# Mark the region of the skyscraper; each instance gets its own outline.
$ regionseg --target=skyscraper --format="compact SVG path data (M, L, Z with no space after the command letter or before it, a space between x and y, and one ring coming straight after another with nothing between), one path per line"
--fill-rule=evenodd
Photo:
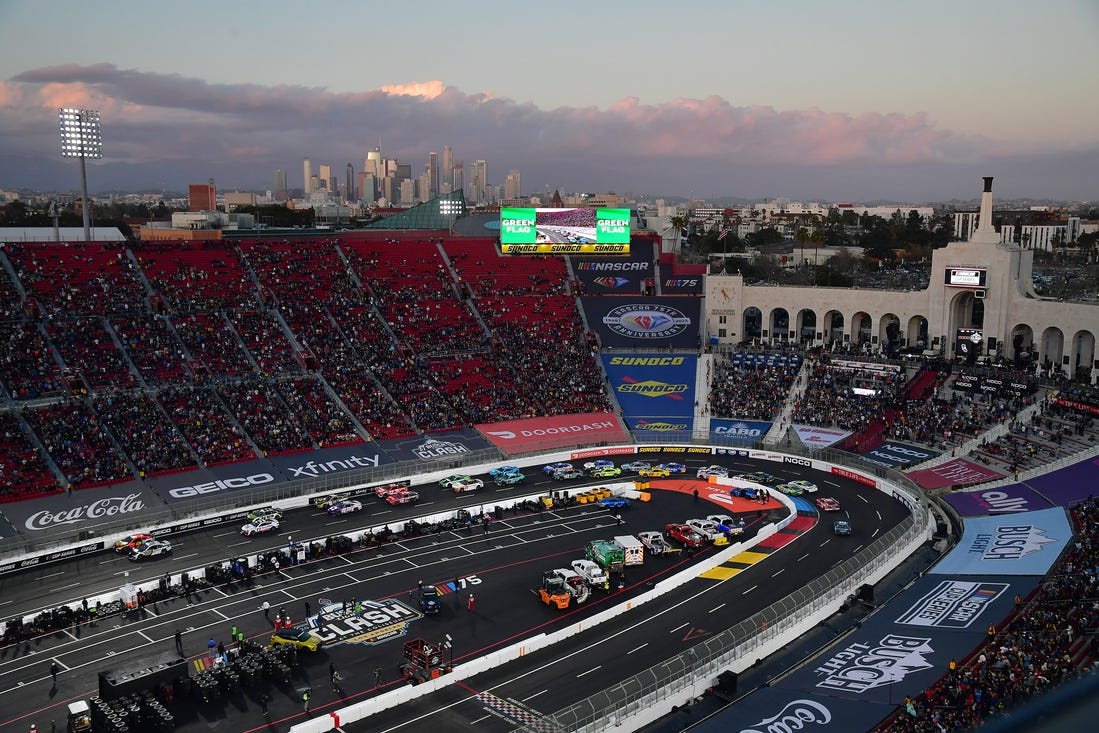
M429 179L429 188L426 197L421 190L421 199L426 200L438 196L439 190L439 165L438 154L430 151L427 166L427 172Z
M332 177L331 172L331 166L327 164L321 164L319 167L318 180L322 189L327 190L331 190L330 183Z
M287 188L287 178L286 171L282 169L277 169L274 174L273 198L277 201L286 201L288 197Z
M453 173L453 157L451 145L445 145L443 148L442 161L442 180L440 183L440 190L444 189L448 192L454 190Z
M452 169L451 180L452 186L451 191L464 190L464 163L461 161L457 161Z
M506 176L504 188L504 199L518 199L521 195L521 176L519 170L510 170Z
M475 204L479 204L486 203L488 199L487 192L487 165L485 160L475 160L472 165L470 176L470 200Z
M312 191L312 182L313 178L311 162L310 158L306 157L304 160L303 168L304 178L304 186L303 186L305 195L308 196Z
M379 180L384 177L386 173L381 156L380 147L374 149L368 152L364 164L364 171L372 174Z
M357 200L354 174L354 170L352 165L349 161L346 165L346 175L345 182L346 190L345 197L347 201Z

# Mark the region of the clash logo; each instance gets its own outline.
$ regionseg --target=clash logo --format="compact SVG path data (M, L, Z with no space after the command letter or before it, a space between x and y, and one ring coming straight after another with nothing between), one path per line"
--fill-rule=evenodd
M317 616L307 620L316 636L329 646L345 643L373 645L406 635L410 623L423 617L422 613L395 599L388 599L381 601L337 602L327 599L320 599L321 608Z

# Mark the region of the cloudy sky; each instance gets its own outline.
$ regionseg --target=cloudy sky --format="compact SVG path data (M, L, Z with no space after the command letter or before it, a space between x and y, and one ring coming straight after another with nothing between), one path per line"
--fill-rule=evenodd
M302 158L331 165L340 178L348 161L360 171L366 151L376 145L420 173L429 153L450 144L458 160L486 159L490 183L500 184L509 169L521 169L524 193L553 188L649 195L785 197L827 200L935 201L979 196L981 175L995 175L997 195L1099 200L1099 4L1094 0L924 0L920 2L867 0L721 0L560 2L547 5L483 0L395 2L224 2L148 3L0 0L0 186L69 190L79 185L75 165L58 154L57 107L76 106L101 110L105 158L89 166L90 190L185 189L186 184L214 178L220 190L272 188L274 169L286 169L291 187L302 186Z

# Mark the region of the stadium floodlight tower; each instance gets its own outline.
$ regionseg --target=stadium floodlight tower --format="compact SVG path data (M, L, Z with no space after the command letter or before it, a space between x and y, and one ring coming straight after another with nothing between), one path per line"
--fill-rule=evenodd
M63 157L79 158L80 166L84 241L91 241L90 225L90 209L88 197L85 159L90 158L102 158L102 144L99 111L70 108L59 108L59 114L61 141L61 152Z

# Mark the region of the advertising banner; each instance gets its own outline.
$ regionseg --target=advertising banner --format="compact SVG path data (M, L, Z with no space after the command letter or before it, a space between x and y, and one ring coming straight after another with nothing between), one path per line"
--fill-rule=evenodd
M694 417L631 417L627 415L625 419L628 426L638 440L644 440L659 441L661 437L676 436L683 436L693 431Z
M952 574L984 575L988 574L1042 576L1050 569L1065 546L1073 537L1064 509L1055 507L1048 509L1007 516L973 517L965 520L963 536L958 545L929 572L937 575Z
M922 446L906 444L894 441L887 441L859 456L867 462L891 468L917 464L939 455L939 453Z
M755 442L763 438L771 428L774 423L767 421L741 420L722 418L710 418L710 434L715 439L720 439L722 443L741 439L747 442Z
M908 472L906 475L922 488L932 490L950 486L958 486L981 483L1003 477L1004 474L987 466L982 466L964 459L956 458L932 468Z
M648 418L663 417L689 418L694 416L697 357L693 354L670 354L640 353L627 355L603 355L602 359L608 375L610 385L626 417L631 418L644 417Z
M629 209L593 208L502 208L501 212L500 237L502 245L521 245L503 248L503 252L513 254L584 253L626 254L629 250L631 213ZM619 245L601 250L595 245Z
M76 536L82 530L113 522L131 521L135 524L163 507L162 502L144 484L134 481L101 487L57 494L32 500L3 504L3 511L7 519L19 532L33 537L37 541L53 535Z
M1090 458L1050 473L1030 479L1027 483L1030 487L1039 492L1053 503L1060 506L1072 506L1099 492L1099 458Z
M587 296L582 298L582 305L589 327L598 334L602 346L616 348L668 348L695 349L699 347L700 299L684 296L650 297L599 297Z
M353 445L306 452L283 456L271 456L268 460L290 481L313 479L339 473L364 469L375 468L383 464L391 463L395 461L383 451L378 443L373 441Z
M952 492L941 497L954 508L960 516L967 517L1035 511L1050 508L1050 502L1023 484L1013 484L992 489Z
M701 295L703 291L703 275L687 275L683 274L670 277L663 277L660 281L660 293L667 295Z
M479 434L470 428L463 428L459 430L442 432L387 441L380 441L379 445L383 448L384 452L398 462L409 461L418 461L429 462L463 457L471 452L490 447L489 443Z
M536 450L605 442L625 442L628 438L616 416L611 412L600 412L543 417L474 425L476 429L491 443L507 454L521 453Z
M846 733L872 730L892 713L895 706L881 700L878 704L857 704L804 690L795 690L776 686L759 688L734 704L731 709L706 719L691 726L692 733L790 733L797 731L812 731L816 733Z
M835 444L852 434L851 432L840 428L812 426L808 425L792 425L795 433L801 442L807 447L813 449L822 449Z
M945 674L950 659L961 660L983 640L989 624L999 625L1013 609L1015 595L1027 595L1035 586L1038 579L995 576L984 578L949 578L924 576L866 620L863 626L830 651L775 686L779 689L802 690L833 698L836 710L842 709L844 701L856 706L869 702L897 705L909 694L926 689Z
M589 259L574 258L572 266L576 277L582 282L585 293L594 295L611 294L641 294L643 281L654 278L653 247L650 241L643 239L631 246L629 257Z
M284 475L266 460L254 460L221 465L146 479L148 483L164 501L171 502L183 501L257 487L271 486L284 480ZM302 457L309 454L296 454L293 458L304 461Z

